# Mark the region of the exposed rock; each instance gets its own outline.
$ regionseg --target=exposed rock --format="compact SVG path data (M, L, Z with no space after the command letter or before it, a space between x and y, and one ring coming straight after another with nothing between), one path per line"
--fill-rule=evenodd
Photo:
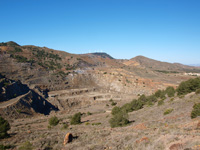
M68 143L72 142L73 138L73 135L71 133L67 133L64 139L64 140L63 144L66 145Z

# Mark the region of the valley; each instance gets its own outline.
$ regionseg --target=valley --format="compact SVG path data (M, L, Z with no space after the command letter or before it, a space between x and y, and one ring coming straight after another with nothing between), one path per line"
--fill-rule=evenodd
M200 103L200 95L194 91L181 95L175 94L172 98L165 93L165 98L159 97L155 98L155 93L159 90L163 91L168 87L178 88L183 81L196 78L200 72L200 68L174 63L161 62L142 56L137 56L129 60L123 60L115 59L111 56L105 53L73 54L44 47L39 47L30 45L22 46L14 42L9 42L5 43L0 43L0 115L10 123L11 128L8 132L9 138L0 139L0 145L10 145L10 149L19 149L27 142L31 145L32 149L41 150L70 150L97 150L122 149L126 150L130 149L147 150L200 150L200 121L199 117L191 119L191 112L195 103ZM109 121L113 116L112 111L114 107L121 107L135 99L139 101L144 95L153 99L144 103L140 109L128 112L129 124L122 127L111 128ZM72 125L70 121L73 115L81 111L81 124L77 125ZM64 136L70 132L73 136L72 142L63 145ZM57 126L50 126L48 120L55 116L60 120ZM172 111L168 114L163 114L168 110Z

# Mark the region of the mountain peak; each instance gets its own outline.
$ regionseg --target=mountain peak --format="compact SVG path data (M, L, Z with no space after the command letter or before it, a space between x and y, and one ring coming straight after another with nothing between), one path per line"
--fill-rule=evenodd
M102 57L103 58L115 59L113 57L106 53L102 52L96 52L94 53L90 53L90 54Z
M0 43L0 46L21 46L15 42L11 41L7 42L3 43L5 42Z

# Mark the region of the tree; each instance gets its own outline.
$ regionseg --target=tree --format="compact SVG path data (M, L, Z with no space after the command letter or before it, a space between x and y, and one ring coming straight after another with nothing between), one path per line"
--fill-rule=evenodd
M110 124L112 128L117 127L121 127L127 125L129 122L128 118L128 114L124 111L121 110L121 111L114 115L113 116L109 121Z
M8 137L8 135L7 131L10 130L10 125L7 120L6 120L2 117L0 115L0 139Z
M196 90L200 88L200 78L196 78L194 79L190 79L186 81L180 83L180 84L177 89L178 95L183 95L191 92L195 92Z
M121 111L120 107L115 106L112 110L111 114L114 115L120 112Z
M72 124L70 125L74 125L81 124L81 113L80 112L75 114L74 114L71 119L70 123Z
M158 98L160 98L162 94L162 91L161 90L157 90L154 95Z
M169 98L170 97L174 97L175 93L175 89L173 87L169 86L170 87L167 87L165 91Z

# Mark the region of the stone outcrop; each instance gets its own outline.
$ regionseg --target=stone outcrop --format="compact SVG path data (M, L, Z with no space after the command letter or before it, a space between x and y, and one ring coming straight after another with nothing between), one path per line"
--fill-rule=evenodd
M6 118L18 118L29 117L38 114L42 114L46 115L50 114L51 111L56 111L59 109L57 108L33 90L30 90L29 92L23 95L7 101L2 103L0 103L0 115Z
M68 143L72 142L73 139L73 135L71 133L67 133L65 136L63 144L66 145Z

